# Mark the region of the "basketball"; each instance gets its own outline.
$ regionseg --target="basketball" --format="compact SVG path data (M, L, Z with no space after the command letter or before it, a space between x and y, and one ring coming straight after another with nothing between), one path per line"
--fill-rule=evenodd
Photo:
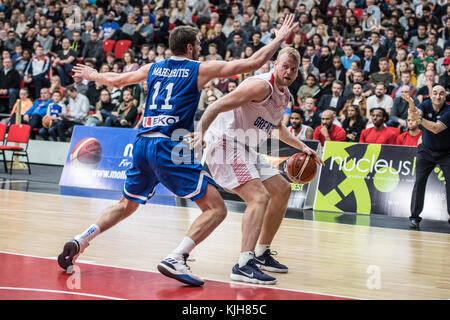
M313 180L316 175L317 171L317 165L315 160L308 155L304 153L300 152L293 155L287 160L285 171L290 180L295 183L304 184L308 183Z
M54 121L53 120L50 116L47 115L43 117L42 122L43 127L48 129L49 128L52 126Z
M71 153L70 158L71 165L82 164L92 166L97 164L100 162L102 154L102 149L101 145L97 139L90 137L82 139L80 142L79 141L73 149Z

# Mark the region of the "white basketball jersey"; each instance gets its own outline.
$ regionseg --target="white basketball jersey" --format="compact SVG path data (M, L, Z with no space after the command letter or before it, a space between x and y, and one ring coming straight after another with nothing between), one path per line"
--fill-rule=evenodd
M282 93L275 84L273 72L272 72L250 77L243 81L240 85L252 79L259 79L266 82L270 85L271 91L270 95L262 102L251 102L245 105L220 114L213 122L205 135L204 139L207 144L212 143L216 140L225 138L230 139L238 138L240 141L245 136L245 144L251 147L256 148L260 143L268 138L281 121L284 113L288 105L290 95L289 90L286 86Z
M294 128L293 130L292 126L288 128L290 132L292 135L296 136L297 139L302 140L306 140L306 132L308 128L312 128L311 127L303 124L302 125L301 129L298 135L295 135Z

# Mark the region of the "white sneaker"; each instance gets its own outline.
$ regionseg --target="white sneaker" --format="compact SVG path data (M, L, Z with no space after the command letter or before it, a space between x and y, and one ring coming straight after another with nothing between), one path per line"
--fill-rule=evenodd
M202 286L204 283L203 279L195 275L191 272L189 267L186 263L187 259L189 255L187 254L183 254L183 259L181 260L175 259L171 257L167 257L158 264L157 268L159 272L166 276L177 280L183 283L195 286Z

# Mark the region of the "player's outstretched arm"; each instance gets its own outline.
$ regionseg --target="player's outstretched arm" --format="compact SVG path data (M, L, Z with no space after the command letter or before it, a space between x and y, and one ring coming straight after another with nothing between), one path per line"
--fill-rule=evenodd
M202 63L199 68L198 83L199 90L209 81L214 78L223 78L232 76L257 70L263 66L266 62L270 60L275 53L280 47L283 42L287 39L293 30L297 27L298 23L294 22L295 15L291 14L286 17L281 28L275 32L276 36L269 44L263 47L252 55L250 58L236 60L228 62L224 61L213 61Z
M230 93L224 96L212 104L206 109L198 123L195 132L186 137L192 139L190 143L194 147L196 147L202 143L204 135L212 123L220 113L232 110L238 107L243 106L250 102L259 102L265 100L271 92L269 84L265 81L258 79L253 79L248 81Z
M305 153L311 156L318 164L323 165L324 165L323 160L319 157L317 153L300 140L290 133L286 126L280 122L280 123L277 128L273 131L273 135L283 142L297 149L301 150Z
M133 84L137 84L145 80L146 80L151 64L147 64L135 71L121 74L110 72L103 73L99 73L94 69L88 66L80 64L78 64L73 68L74 74L73 78L78 77L90 81L94 81L101 84L118 88L129 85Z

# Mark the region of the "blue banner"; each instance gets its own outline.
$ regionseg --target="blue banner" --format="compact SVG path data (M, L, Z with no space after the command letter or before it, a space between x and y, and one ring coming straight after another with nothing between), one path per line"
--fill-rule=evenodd
M132 166L132 160L133 144L138 130L125 128L75 126L72 137L68 155L66 161L59 184L66 190L70 190L66 187L101 190L118 191L122 192L124 183L126 178L126 171ZM168 195L172 196L174 195L159 183L155 191L155 195Z

